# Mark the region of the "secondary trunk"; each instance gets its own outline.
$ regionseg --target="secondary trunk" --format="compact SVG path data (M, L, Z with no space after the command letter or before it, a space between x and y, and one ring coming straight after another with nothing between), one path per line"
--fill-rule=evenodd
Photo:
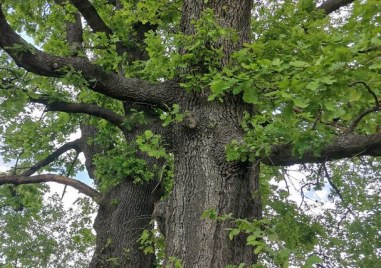
M97 234L96 249L90 264L90 268L98 268L121 267L125 268L148 267L153 267L155 258L154 254L145 254L142 249L138 241L144 229L152 229L152 215L154 208L154 204L160 197L160 189L156 180L149 183L143 183L137 184L133 182L134 178L128 177L119 184L111 189L103 196L99 206L98 213L94 224L94 228ZM97 182L95 171L96 167L92 160L95 154L102 153L102 149L91 141L97 134L97 129L88 125L82 125L81 130L83 135L89 138L84 151L86 158L86 167L91 177ZM147 126L143 125L138 125L125 134L126 142L130 142L136 139L136 135L142 134ZM156 118L152 118L147 114L147 120L150 120L150 126L157 126L160 121ZM150 164L160 164L157 160L150 158L145 155L140 155Z
M97 235L97 244L96 251L91 262L90 267L123 267L127 268L144 267L153 267L154 256L145 254L140 248L138 241L144 229L150 229L151 225L151 217L153 210L154 201L152 196L153 184L148 184L136 185L130 179L125 181L109 191L101 203L98 212L94 225Z

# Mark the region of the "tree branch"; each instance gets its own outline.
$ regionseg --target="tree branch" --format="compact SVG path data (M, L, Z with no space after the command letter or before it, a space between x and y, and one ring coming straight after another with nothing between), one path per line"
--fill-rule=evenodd
M112 31L105 23L98 13L95 8L89 1L85 0L70 0L71 4L73 4L78 10L82 15L87 22L88 24L94 32L102 32L107 34L108 35L112 35Z
M29 101L36 103L44 104L47 111L54 111L72 113L81 113L90 115L98 117L106 120L113 124L119 128L123 131L127 130L123 125L125 119L123 116L116 113L110 110L95 105L83 103L74 103L54 101L52 102L45 98L39 98L37 99L32 99Z
M341 191L340 191L332 180L325 163L324 161L322 164L325 176L327 178L329 185L333 188L335 192L339 197L343 204L345 203L344 200L343 195L342 197Z
M100 32L105 33L107 37L110 37L113 33L112 29L108 27L104 21L100 16L95 8L89 1L85 0L70 0L71 3L75 6L85 19L90 27L94 32ZM125 47L121 41L117 41L116 44L116 48L118 55L122 56L121 55L128 50L127 47Z
M70 186L76 189L80 192L92 198L95 202L99 203L102 197L102 194L91 187L85 184L80 181L70 178L58 175L52 174L40 174L42 175L29 176L31 177L20 175L8 175L0 176L0 185L9 184L17 185L28 184L41 183L50 182L54 182Z
M79 54L78 53L80 50L84 55L83 48L83 31L81 19L81 16L79 12L74 12L76 13L72 14L74 17L74 22L69 21L65 21L66 27L66 39L68 43L69 47L71 51L71 55L75 56ZM55 3L64 7L67 1L63 0L54 0Z
M329 14L339 9L344 6L351 4L355 0L327 0L321 4L318 8L319 9L324 10L326 14Z
M41 168L45 166L46 166L54 161L60 156L66 152L70 150L76 150L78 154L81 150L81 148L83 140L84 139L80 138L73 141L67 143L62 146L52 153L50 155L27 170L21 173L21 176L30 176Z
M375 105L378 106L380 105L377 95L375 93L367 83L363 81L356 81L352 83L348 86L352 86L351 87L357 84L361 84L366 87L366 88L368 91L373 97L375 101Z
M320 155L316 155L313 150L309 150L303 153L303 155L298 156L293 154L293 146L290 144L277 145L273 147L269 156L261 159L262 162L268 165L279 166L287 166L295 164L312 163L322 163L326 161L330 161L345 158L364 155L375 156L381 156L381 133L366 136L348 133L337 137L332 144L327 144L322 150Z
M374 107L368 109L361 112L358 116L353 122L347 131L350 132L351 132L355 129L358 124L362 119L363 118L367 115L371 113L379 111L379 107L378 106L374 106Z
M122 100L137 101L152 105L157 105L161 107L170 106L175 103L175 99L178 94L175 90L180 90L176 82L170 81L155 84L143 80L132 78L127 78L104 70L99 66L92 64L87 58L73 57L61 57L49 54L39 50L28 43L15 32L8 23L5 18L4 13L0 9L0 47L6 51L14 60L18 66L23 68L33 73L49 77L61 77L68 73L70 70L74 70L82 75L88 82L92 90L106 95L115 99Z
M353 86L357 84L361 84L365 86L370 94L373 96L375 103L374 107L367 109L360 113L350 126L348 130L348 132L352 132L356 127L358 124L362 119L364 117L369 114L373 112L376 112L380 110L380 103L376 94L375 93L366 82L362 81L357 81L352 83L348 86Z
M69 177L74 168L75 164L78 159L79 155L79 152L77 151L75 156L71 163L69 168L66 172L66 177ZM61 196L61 200L62 200L64 196L66 191L67 185L65 185Z

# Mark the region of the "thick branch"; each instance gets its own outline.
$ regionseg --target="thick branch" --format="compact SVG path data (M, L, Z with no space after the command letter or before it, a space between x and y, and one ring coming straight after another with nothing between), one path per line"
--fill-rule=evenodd
M120 128L123 132L125 129L123 125L124 121L124 117L110 110L95 105L83 103L79 103L59 102L57 101L51 102L47 99L42 98L38 99L31 99L31 102L40 103L45 105L47 111L54 111L72 113L81 113L90 115L98 117L106 120Z
M30 168L22 173L21 175L24 176L30 176L41 168L45 166L46 166L54 161L60 156L66 152L70 150L75 150L79 153L81 151L81 147L83 140L80 138L65 144L52 153L47 157Z
M74 15L74 22L69 21L65 21L66 27L66 39L68 43L73 56L77 55L79 51L83 50L83 45L82 47L83 39L83 31L81 19L81 16L79 12L77 12L71 15ZM54 0L58 5L65 6L66 2L65 0Z
M15 61L17 65L33 73L49 77L62 77L70 70L74 70L80 73L88 82L92 90L106 95L119 100L125 100L136 101L153 105L158 105L163 107L172 105L177 94L173 91L178 88L174 82L166 82L155 84L146 81L133 78L126 78L104 70L99 66L93 64L88 60L84 58L74 57L61 57L49 54L39 50L29 44L14 31L7 22L2 11L0 9L0 47L6 51Z
M75 6L85 19L86 20L88 24L94 32L102 32L108 34L106 35L110 35L112 34L112 30L108 27L98 13L95 8L89 1L85 0L70 0L71 3Z
M29 176L15 175L8 175L0 176L0 185L7 184L19 185L26 184L42 183L49 182L54 182L70 186L76 189L80 192L92 198L95 202L99 203L102 196L103 195L89 186L77 180L62 176L53 174L42 174L38 175L27 177Z
M113 33L113 31L106 24L100 16L95 8L89 1L85 0L70 0L71 3L75 6L85 19L91 28L94 32L100 32L105 33L109 38ZM117 51L118 55L123 55L123 53L128 50L127 49L120 40L116 44Z
M287 166L295 164L310 163L322 163L326 161L336 160L344 158L348 158L356 156L366 155L373 156L381 156L381 134L376 134L368 136L365 136L353 134L346 134L339 137L331 144L327 144L318 157L313 150L306 151L302 156L293 155L292 151L293 147L289 144L274 146L270 155L260 160L265 164L277 166Z
M353 0L326 0L317 8L323 10L324 10L326 14L329 14L347 5L348 5L355 1Z

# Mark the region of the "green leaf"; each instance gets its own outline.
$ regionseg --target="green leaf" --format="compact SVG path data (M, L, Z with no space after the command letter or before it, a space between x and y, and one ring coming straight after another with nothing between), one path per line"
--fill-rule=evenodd
M311 255L313 256L309 256L305 262L304 268L310 268L314 267L314 263L315 264L321 263L322 259L319 256L315 255Z
M322 82L324 84L331 85L337 81L333 76L326 76L324 77L323 77L319 79L321 83Z
M297 107L304 108L308 106L309 104L309 100L305 99L300 99L297 98L293 99L294 102Z
M293 62L288 63L292 66L299 68L305 68L310 66L311 65L307 62L303 61L291 61Z
M247 103L254 104L258 102L258 95L257 91L253 88L246 88L244 89L243 90L243 101Z

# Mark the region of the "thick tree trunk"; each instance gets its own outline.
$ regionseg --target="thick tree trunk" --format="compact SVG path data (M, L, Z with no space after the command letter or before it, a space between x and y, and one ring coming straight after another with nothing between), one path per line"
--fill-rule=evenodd
M188 103L186 109L191 112L197 125L191 129L179 125L175 130L174 148L177 148L175 155L175 182L173 191L168 203L165 227L166 247L166 258L175 257L182 261L184 267L223 267L228 264L251 263L255 261L253 250L247 247L245 237L241 236L231 242L228 237L228 230L229 224L207 219L201 219L201 215L205 210L214 209L220 214L232 213L234 217L252 219L261 217L261 206L259 198L254 199L253 194L258 188L258 178L259 166L250 167L249 163L226 162L225 145L235 138L240 138L243 134L240 125L241 117L245 107L237 102L227 100L223 103L212 103L195 98L192 102Z
M199 93L193 94L184 94L184 102L179 105L189 112L193 122L197 123L190 128L182 126L176 127L174 131L175 165L175 180L173 192L168 201L165 228L167 264L170 257L178 258L185 267L223 267L228 264L251 263L256 262L253 250L246 246L245 236L239 236L231 241L228 237L228 231L229 223L200 218L204 210L215 209L219 215L231 213L234 217L253 219L261 217L261 207L260 198L252 194L258 190L259 167L248 163L226 162L225 146L233 139L241 139L244 134L240 126L244 110L249 111L250 107L246 106L238 98L228 97L223 103L206 101L206 97ZM182 32L191 35L194 31L191 21L200 17L201 12L207 8L212 8L217 20L223 27L234 28L240 37L239 41L234 43L230 40L224 39L219 40L217 45L223 46L225 56L221 63L223 65L228 64L230 54L240 48L244 42L249 41L250 18L252 1L248 0L228 1L196 1L184 0L183 15L181 23Z
M206 101L207 96L199 93L189 94L184 93L183 100L180 106L190 113L190 126L186 124L175 126L173 144L175 159L175 179L173 192L167 203L165 218L164 232L166 240L166 263L169 264L171 256L179 259L185 267L223 267L228 264L251 263L255 262L253 250L247 247L245 237L239 236L231 241L228 237L228 231L229 223L200 218L204 210L215 209L219 215L231 213L234 217L252 219L261 217L261 205L259 196L253 197L253 193L258 190L259 166L252 166L248 163L235 163L226 161L225 146L233 139L241 139L243 135L240 125L244 111L251 110L237 98L226 98L223 103L217 102L213 103ZM185 0L183 4L181 30L186 34L194 34L192 20L197 20L206 8L211 8L221 26L235 29L240 38L236 43L224 38L218 41L217 46L222 46L225 56L221 61L222 65L228 64L231 53L242 47L242 43L249 41L250 31L250 13L252 4L251 0L228 1L205 1L201 0L195 1Z
M94 268L98 268L121 267L125 268L148 267L153 267L155 258L154 254L144 254L138 241L144 229L152 229L152 215L154 208L154 204L160 197L160 187L157 187L157 180L150 183L137 184L133 182L133 178L126 178L124 181L108 191L103 197L99 205L98 213L94 224L94 228L97 234L96 249L89 267ZM87 142L85 145L86 167L90 176L97 182L95 171L96 167L92 160L95 154L102 153L101 148L92 142ZM91 141L93 137L97 135L97 129L84 123L81 127L83 137L87 137L88 141ZM138 127L125 134L126 140L130 141L145 130L144 126ZM142 155L149 163L155 162L157 165L157 161ZM155 120L152 120L152 125L155 125Z
M229 223L200 218L205 210L214 209L220 214L231 213L234 217L252 219L261 217L260 197L253 198L253 193L258 190L258 181L259 167L248 163L226 162L225 146L233 139L241 139L243 135L240 125L244 111L251 110L248 106L243 104L239 98L228 98L222 103L208 103L206 94L178 92L183 96L179 106L191 116L182 124L174 125L172 134L161 133L174 148L175 164L175 181L173 191L165 207L165 214L156 213L163 221L163 231L166 241L166 264L170 264L169 257L179 258L185 267L223 267L228 264L251 263L255 262L255 256L252 249L246 246L245 236L238 236L230 242L228 234ZM106 202L102 203L94 226L97 232L97 249L92 262L92 267L110 267L115 257L116 267L153 267L152 256L144 256L136 242L142 230L149 223L153 208L154 197L150 197L152 190L148 185L138 187L127 181L111 191L106 197ZM222 45L226 56L220 64L227 64L231 53L241 47L249 39L251 0L229 1L192 1L184 0L181 28L184 33L192 34L194 30L191 21L200 17L201 11L211 7L222 26L236 29L241 38L238 42L233 43L229 40L221 39L217 45ZM137 132L128 134L127 140L133 139ZM158 128L158 124L154 124L154 128ZM113 198L117 199L114 205ZM190 124L186 125L189 118Z
M107 193L100 205L96 219L94 224L94 228L97 234L96 251L91 262L90 267L122 267L126 268L147 267L153 267L154 255L146 255L140 248L138 241L144 229L150 229L154 201L152 197L153 184L145 184L139 185L135 184L130 180L126 180Z

